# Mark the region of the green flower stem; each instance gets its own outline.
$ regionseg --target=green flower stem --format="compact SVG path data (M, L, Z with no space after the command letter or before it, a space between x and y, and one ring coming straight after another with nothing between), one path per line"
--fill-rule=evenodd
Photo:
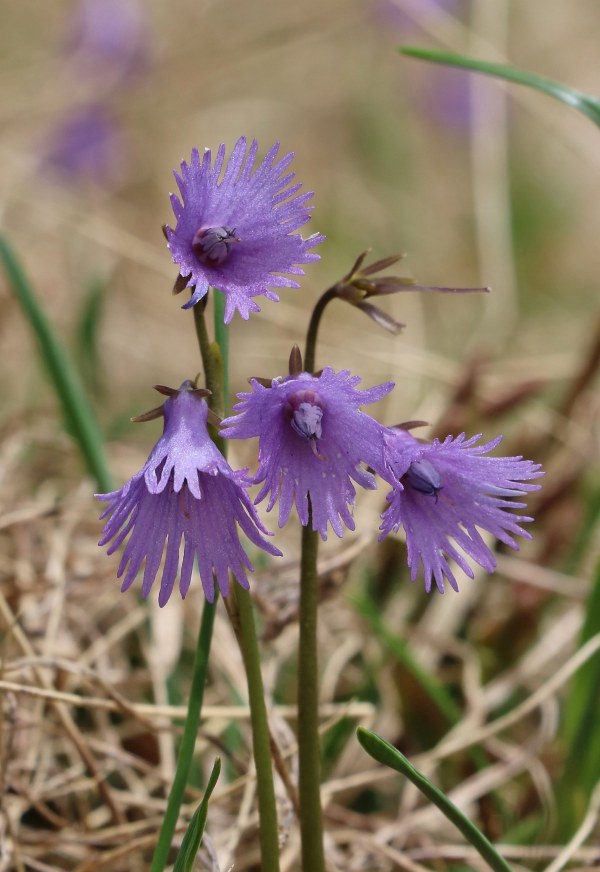
M321 774L321 753L318 726L318 660L317 647L318 576L317 567L318 545L318 533L312 530L312 509L309 497L309 515L307 525L302 529L299 616L298 675L298 738L300 823L303 872L325 872L325 862L323 845L323 826L320 794ZM303 366L307 373L315 370L317 336L321 318L327 305L338 295L335 286L326 291L319 299L311 315L306 338Z
M36 337L43 360L62 408L67 425L80 450L89 472L93 475L99 488L106 493L114 489L104 449L103 437L76 370L64 346L57 337L40 304L14 252L5 239L0 236L0 258L17 299Z
M312 512L309 505L309 517L307 526L302 529L299 622L298 675L298 740L300 822L302 853L302 872L325 872L325 862L323 846L323 827L320 794L321 772L321 757L318 727L318 671L317 638L318 578L317 570L318 534L312 530Z
M217 602L218 593L213 604L205 602L200 627L195 657L188 707L183 736L179 751L175 775L167 803L167 808L149 872L163 872L166 864L192 762L199 725ZM205 372L206 386L212 391L211 404L216 404L220 410L223 404L219 365L220 361L210 343L204 317L204 306L201 302L193 308L195 329Z
M321 318L328 303L337 298L338 294L337 285L324 292L317 302L311 316L307 332L305 347L304 362L304 372L311 372L315 371L316 343L318 330Z
M166 811L149 872L163 872L168 859L169 852L186 786L193 757L200 719L216 606L216 599L214 603L205 602L200 627L196 651L187 713L182 740L179 751L175 775L169 796Z
M225 296L220 292L214 290L213 294L214 316L215 340L219 348L223 362L222 381L222 391L224 400L220 414L224 415L228 412L229 396L229 331L227 326L224 322Z
M233 581L233 595L230 599L230 609L235 602L234 623L243 658L247 681L251 718L253 753L256 767L259 814L259 834L261 850L261 869L265 872L279 872L279 833L273 776L269 729L261 671L259 648L250 593ZM222 361L222 401L219 408L212 407L217 414L223 415L227 409L229 393L228 365L229 357L229 342L228 329L224 322L225 295L217 291L213 291L215 337ZM218 440L222 453L226 455L226 440ZM215 387L209 382L207 372L207 387L215 393ZM208 346L207 337L200 344Z
M203 301L193 307L195 327L204 368L205 384L212 394L208 399L209 406L218 416L223 416L225 403L225 396L223 386L226 380L225 375L227 368L228 359L221 351L221 346L210 341L205 321ZM226 442L217 435L214 440L221 452L226 455ZM224 350L227 351L227 343Z
M249 592L234 582L233 589L233 599L236 611L234 618L246 674L249 698L254 757L256 769L259 812L259 832L261 851L261 872L279 872L279 834L273 776L269 729L261 671L259 650L251 598Z

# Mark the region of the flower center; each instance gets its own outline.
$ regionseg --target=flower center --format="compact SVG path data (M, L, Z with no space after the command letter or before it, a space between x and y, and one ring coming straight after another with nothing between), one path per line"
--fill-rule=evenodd
M321 438L322 432L321 422L323 415L323 404L319 395L312 391L301 390L291 395L288 399L286 407L286 412L289 417L290 423L294 431L309 443L313 452L318 459L323 459L317 449L317 441Z
M241 241L236 235L235 228L230 228L223 226L215 226L217 227L200 228L196 233L192 242L192 250L201 262L211 266L217 266L224 262L228 257L233 244Z
M435 501L437 504L439 491L443 488L442 479L439 473L432 463L425 459L422 459L411 463L406 473L402 478L403 483L408 484L415 490L421 493L435 497Z

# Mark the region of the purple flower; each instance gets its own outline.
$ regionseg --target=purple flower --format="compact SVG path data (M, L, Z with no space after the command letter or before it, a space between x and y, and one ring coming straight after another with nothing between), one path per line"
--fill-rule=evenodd
M107 553L112 554L129 535L118 571L119 578L125 573L122 590L129 589L145 559L142 595L147 596L158 572L166 542L166 552L158 601L161 608L169 600L178 573L180 594L185 597L189 588L195 557L198 563L202 585L208 602L214 600L214 577L223 596L228 593L230 570L243 588L249 587L245 571L253 568L240 543L236 522L253 544L274 555L281 556L281 552L260 535L268 532L261 523L247 493L245 470L234 472L209 437L206 426L208 411L206 402L188 381L163 404L164 431L143 468L121 488L113 493L96 495L99 499L110 503L100 517L109 515L99 545L111 543ZM182 539L184 547L180 562L180 549Z
M150 65L152 53L151 38L145 6L142 0L79 0L71 19L66 48L81 74L102 77L103 85L131 79L145 73Z
M452 558L471 579L474 575L462 552L488 571L494 570L496 563L493 555L477 529L486 530L511 548L519 549L513 536L532 537L519 525L532 519L506 510L523 508L526 503L513 500L540 488L539 484L525 483L542 475L539 464L517 457L484 457L501 442L501 435L485 445L476 445L481 434L466 440L464 432L454 439L448 435L442 443L436 439L430 444L421 443L404 430L388 430L384 437L386 462L388 471L386 478L394 487L387 497L389 505L382 516L381 539L402 525L405 531L412 581L416 579L419 563L422 563L426 590L430 591L433 578L440 592L444 593L444 576L455 591L459 589L448 559Z
M83 179L91 179L99 183L107 183L116 179L123 152L123 143L122 138L111 116L104 107L94 104L84 106L61 118L49 136L42 162L42 169L49 168L67 181L79 181Z
M298 265L320 259L311 249L325 238L317 233L305 240L295 232L310 220L310 208L305 205L312 196L312 192L298 194L301 184L290 184L295 174L286 172L294 153L289 153L275 163L280 144L274 145L256 169L255 164L258 147L255 140L247 151L246 139L242 136L237 142L224 170L225 145L220 145L212 167L210 149L201 158L197 149L193 150L190 164L181 163L181 175L174 173L182 196L170 195L177 223L174 230L167 225L166 233L172 257L193 293L183 308L190 308L206 295L210 285L226 295L225 322L230 323L236 308L246 320L250 312L261 310L254 298L263 295L272 300L280 299L269 287L299 287L298 283L281 274L303 275L304 271Z
M361 379L344 370L337 373L327 366L319 377L305 372L274 380L268 388L256 380L251 380L252 392L238 395L241 401L233 408L238 414L225 420L221 435L230 438L259 437L259 467L252 482L264 483L255 503L270 494L267 510L271 510L279 497L279 527L285 525L295 502L301 524L309 525L309 496L312 509L312 528L326 540L328 521L338 536L343 535L342 520L351 531L355 526L349 507L355 502L355 490L352 481L365 488L375 488L375 480L372 474L359 465L364 464L378 471L383 470L383 427L368 415L359 410L360 406L380 400L394 387L391 382L363 391L355 390Z

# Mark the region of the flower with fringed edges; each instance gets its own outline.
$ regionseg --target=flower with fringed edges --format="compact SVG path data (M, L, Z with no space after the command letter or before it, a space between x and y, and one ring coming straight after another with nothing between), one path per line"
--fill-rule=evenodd
M375 478L364 466L380 472L383 468L383 427L358 407L381 400L393 387L393 383L387 383L365 390L355 389L361 379L344 370L337 372L326 366L319 375L299 371L268 383L251 379L252 392L238 394L240 401L234 408L236 414L224 420L221 435L227 438L259 437L259 466L252 483L264 483L256 499L256 504L269 495L267 511L271 510L279 497L279 527L285 526L295 503L302 526L308 526L312 513L312 528L326 540L328 522L339 537L343 535L342 521L350 531L355 528L350 508L354 503L356 494L353 482L370 490L376 487Z
M488 571L493 571L497 565L492 552L481 536L479 529L487 531L509 547L519 550L514 535L531 539L531 535L520 525L532 521L530 517L512 513L510 509L522 509L526 504L520 500L528 493L540 488L530 481L541 476L540 465L520 457L484 457L501 442L501 435L484 445L477 445L481 435L466 439L464 432L455 438L448 436L441 442L423 443L401 429L389 429L384 437L387 472L386 480L394 486L387 496L389 505L383 514L380 539L402 526L405 530L411 579L415 582L420 563L428 593L434 580L439 592L444 593L444 577L455 591L459 589L448 559L452 559L472 579L474 574L464 554Z
M295 174L287 171L294 155L290 152L276 162L280 144L275 144L255 169L258 144L254 139L248 150L245 137L241 137L237 142L224 169L225 145L220 144L213 165L210 149L201 156L194 148L190 164L182 161L180 174L174 173L182 197L171 194L171 203L177 222L174 230L166 225L165 231L173 260L179 266L181 278L176 285L177 291L192 287L192 296L183 308L192 307L207 294L210 286L225 294L225 323L230 322L237 309L245 320L252 311L261 310L255 298L262 295L276 302L279 298L271 288L289 287L298 288L298 283L284 274L303 275L304 271L299 265L320 259L311 249L325 238L317 233L304 240L296 231L310 220L310 207L306 206L313 192L299 193L300 183L291 184Z
M171 596L178 573L180 594L185 597L189 589L195 558L198 564L203 589L208 601L214 601L214 579L223 595L228 594L230 570L242 587L248 588L247 570L252 571L253 567L240 543L237 524L253 544L273 555L281 556L281 552L260 534L268 532L261 523L247 492L246 470L233 471L210 438L207 429L208 406L203 398L204 391L197 391L190 382L185 382L179 390L160 388L161 392L170 395L161 408L139 419L164 414L164 431L143 468L121 488L113 493L96 495L98 499L109 503L100 518L108 517L99 546L110 544L108 554L112 554L129 535L118 570L119 578L125 573L122 590L129 589L145 560L141 594L147 597L158 573L166 543L166 550L158 600L162 608ZM183 556L179 558L183 541Z

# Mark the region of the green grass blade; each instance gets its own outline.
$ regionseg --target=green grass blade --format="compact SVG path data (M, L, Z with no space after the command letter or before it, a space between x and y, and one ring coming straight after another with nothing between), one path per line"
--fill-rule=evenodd
M105 454L102 435L77 373L64 346L54 332L16 256L7 241L0 235L0 259L16 297L36 337L43 361L61 405L68 428L78 445L89 471L95 478L99 488L105 493L114 489Z
M186 832L172 872L192 872L199 847L202 839L207 817L209 800L219 777L221 766L221 759L217 757L214 764L204 796L193 816Z
M86 285L84 300L76 327L76 358L84 384L94 395L100 395L104 393L104 386L101 373L101 364L99 350L99 339L108 282L106 277L95 277Z
M573 677L565 705L563 731L567 754L563 778L559 788L564 797L565 804L571 807L572 818L565 814L565 823L572 826L583 813L598 780L600 769L600 732L597 727L600 722L600 651L597 651L578 671ZM585 619L580 638L580 648L600 632L600 563L596 572L595 581L586 604Z
M170 791L165 814L150 867L150 872L163 872L166 865L182 802L192 762L201 715L216 608L217 598L213 604L205 600L197 643L186 721L179 751L175 775Z
M449 52L431 50L414 47L403 46L398 49L402 54L410 57L479 72L531 87L549 95L574 108L579 111L600 127L600 100L592 96L537 74L522 70L508 65L484 61Z
M386 741L370 731L360 727L357 731L357 738L364 749L375 760L399 772L409 779L430 801L434 803L459 830L495 872L512 872L510 867L480 830L433 784L414 767L403 754Z

